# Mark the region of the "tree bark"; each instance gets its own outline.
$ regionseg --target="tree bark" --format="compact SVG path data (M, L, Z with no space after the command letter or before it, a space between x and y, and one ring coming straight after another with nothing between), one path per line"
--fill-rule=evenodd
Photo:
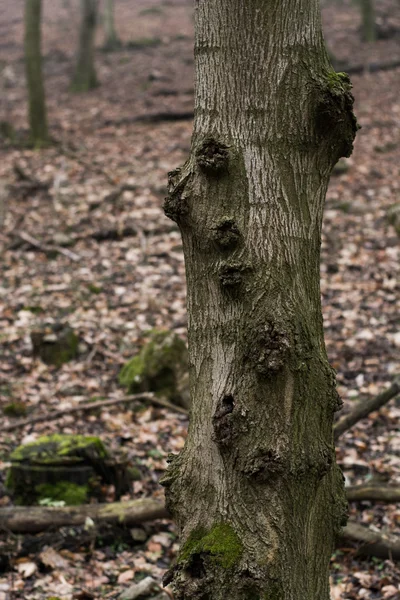
M94 62L94 44L98 10L98 0L81 0L82 13L82 17L79 38L79 45L76 68L71 86L72 91L77 92L85 92L97 87L98 83Z
M121 43L118 37L115 29L114 8L114 0L106 0L105 4L104 17L104 26L106 38L105 40L104 49L110 51L114 50L120 47Z
M32 143L36 147L42 147L48 143L48 135L45 94L42 71L41 44L41 0L25 0L25 37L24 41L25 51L25 65L28 93L29 115L30 135Z
M181 530L181 550L175 567L168 574L165 581L173 581L176 600L329 600L328 565L335 538L346 519L346 502L342 475L335 462L332 426L334 412L340 405L335 387L335 375L327 360L323 336L319 279L320 239L324 200L331 169L340 156L350 156L356 127L348 76L332 71L321 34L319 0L251 0L197 0L195 15L195 51L196 73L195 116L191 155L183 167L169 174L169 193L163 210L180 225L186 264L192 410L185 450L173 458L164 480L168 507Z

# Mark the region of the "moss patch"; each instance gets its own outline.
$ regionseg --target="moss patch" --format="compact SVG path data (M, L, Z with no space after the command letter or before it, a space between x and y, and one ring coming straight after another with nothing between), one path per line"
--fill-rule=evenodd
M74 435L52 434L54 435L43 436L34 442L19 446L11 453L10 460L13 462L19 462L28 461L37 464L45 464L57 462L70 462L67 458L77 458L78 460L88 458L108 458L108 453L100 438L93 436Z
M188 355L186 346L183 340L173 333L168 331L156 331L151 332L149 341L142 349L139 354L132 358L122 369L119 376L119 382L128 389L129 393L153 392L160 396L166 397L177 404L187 407L188 401Z
M199 528L193 531L189 538L180 551L179 561L189 561L195 555L202 554L206 554L210 556L212 561L227 569L232 568L241 558L243 551L243 547L239 537L231 526L226 523L219 523L207 532L204 528Z
M8 416L9 417L22 417L26 416L27 412L27 410L26 406L23 402L17 401L13 401L15 402L11 402L4 406L3 411L4 415Z
M41 484L35 487L36 496L38 500L46 498L57 501L63 501L67 505L71 506L84 504L88 500L89 486L80 486L71 482L61 481L55 484Z

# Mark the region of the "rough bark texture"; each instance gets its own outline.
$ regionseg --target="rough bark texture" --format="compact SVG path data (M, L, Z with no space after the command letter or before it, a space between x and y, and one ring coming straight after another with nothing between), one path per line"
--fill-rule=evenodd
M319 280L320 237L324 199L331 169L340 156L350 156L356 127L348 76L334 72L327 57L322 35L318 0L197 0L196 5L196 104L191 156L182 168L170 173L169 193L164 206L167 215L178 223L182 233L188 289L189 343L192 406L189 434L184 450L173 458L164 480L168 506L181 530L181 549L177 563L165 580L173 580L177 600L328 600L328 562L335 537L346 520L346 502L341 473L335 463L332 425L334 412L341 406L335 387L335 375L328 363L323 338Z
M94 41L96 28L98 8L98 0L81 0L82 14L82 18L79 37L79 45L76 68L71 86L72 91L79 92L84 92L89 90L95 88L98 84L94 63Z
M104 26L106 38L105 40L104 49L111 51L116 49L120 47L121 43L118 37L115 29L114 8L114 0L106 0L105 6L104 17Z
M35 147L45 146L48 141L48 134L44 87L42 73L41 42L41 0L25 0L25 57L26 75L28 91L29 115L30 132L31 140Z

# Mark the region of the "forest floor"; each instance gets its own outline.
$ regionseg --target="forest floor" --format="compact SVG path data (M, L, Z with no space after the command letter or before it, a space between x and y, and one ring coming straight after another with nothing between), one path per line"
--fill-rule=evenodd
M185 280L180 231L162 214L167 172L184 163L189 152L193 109L193 29L192 2L181 0L116 0L116 28L125 45L116 53L102 53L100 30L96 58L100 87L88 94L74 95L68 92L79 20L78 0L44 2L43 53L50 128L55 144L39 153L0 139L0 181L12 184L0 237L0 409L12 400L22 402L31 417L54 408L68 408L89 400L124 396L117 377L122 365L142 347L149 329L166 328L186 337ZM322 243L321 282L326 342L331 363L337 371L338 388L347 409L357 400L372 397L389 386L400 369L400 239L386 217L388 208L400 199L400 71L399 67L352 76L360 129L352 157L333 175L327 196ZM56 550L59 560L45 561L41 551L30 553L18 537L7 560L0 560L0 600L63 598L117 598L120 591L147 573L159 580L177 552L176 530L169 521L161 521L144 526L145 540ZM98 434L118 456L122 454L143 473L127 497L163 497L158 481L165 468L167 454L182 449L188 424L185 415L149 406L117 407L97 413L71 416L0 434L0 484L4 480L10 452L18 444L52 432ZM400 403L393 401L342 436L336 456L350 484L378 477L400 484ZM370 44L360 42L358 11L351 3L326 5L323 12L326 41L337 59L352 66L400 60L400 6L395 2L381 0L379 22L398 28L397 36ZM27 137L26 92L24 79L22 2L6 2L0 8L0 120L12 122L21 141ZM338 549L332 560L332 599L400 598L400 568L394 561L359 557L356 546L349 544ZM57 370L32 356L31 331L41 324L67 321L80 336L79 357ZM400 506L365 503L350 505L350 516L378 531L399 533ZM145 121L142 117L176 112L177 118ZM0 485L0 506L13 503ZM6 531L0 541L0 550L12 547ZM3 427L13 419L2 416Z

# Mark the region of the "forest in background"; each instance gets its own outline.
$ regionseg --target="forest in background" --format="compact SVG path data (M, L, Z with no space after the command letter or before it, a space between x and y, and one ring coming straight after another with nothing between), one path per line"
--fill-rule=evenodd
M113 52L103 52L104 34L100 22L96 38L95 62L99 86L89 92L73 94L70 89L78 40L80 13L77 1L43 1L43 64L50 136L55 143L39 151L27 148L28 129L23 47L23 2L0 2L0 121L11 124L14 134L0 137L0 187L4 187L0 207L5 220L0 233L1 256L0 303L0 408L18 403L18 415L3 414L0 431L1 507L13 505L4 483L11 453L19 445L53 433L95 435L140 473L122 499L163 498L158 480L166 468L168 454L182 449L188 424L185 413L139 402L66 415L53 422L44 421L7 431L18 418L31 418L55 410L68 411L81 403L123 399L127 391L119 382L120 369L143 347L153 329L171 330L185 340L186 322L184 265L179 230L163 214L162 205L166 192L166 174L186 160L190 145L193 104L193 23L191 2L116 0L116 29L122 45ZM330 362L337 371L338 389L348 412L357 401L372 398L391 386L399 372L400 346L399 319L399 220L391 216L399 199L400 129L399 75L400 49L400 8L395 1L376 1L377 21L384 33L372 44L361 41L359 7L346 1L323 4L324 37L339 69L352 73L356 113L361 126L352 157L341 161L332 176L324 216L321 273L325 334ZM176 531L167 519L131 528L118 536L106 531L100 544L94 534L84 545L51 537L2 535L0 598L116 598L130 585L149 575L158 583L177 552ZM344 434L336 452L349 486L377 480L399 485L399 406L397 398ZM400 574L394 558L363 557L358 544L347 541L339 546L332 560L332 598L397 598L399 593ZM32 331L66 322L80 339L76 356L60 368L48 365L33 354ZM350 517L384 534L398 534L400 515L398 503L351 502ZM107 501L117 500L112 485L106 491Z

